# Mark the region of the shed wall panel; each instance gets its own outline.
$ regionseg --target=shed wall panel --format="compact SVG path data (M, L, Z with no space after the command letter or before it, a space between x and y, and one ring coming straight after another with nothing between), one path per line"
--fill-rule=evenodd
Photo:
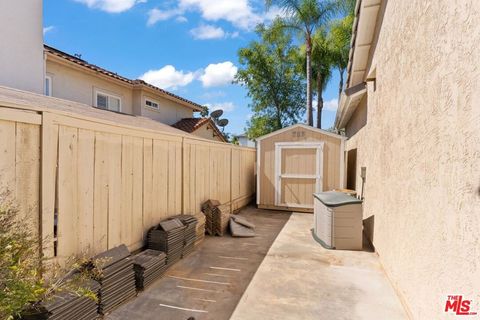
M260 153L259 180L260 184L257 188L260 190L259 205L263 207L267 207L271 208L275 206L275 143L282 142L324 142L323 153L323 191L333 190L341 187L340 176L341 161L340 157L342 137L336 137L320 132L293 125L291 128L277 134L273 134L259 141ZM314 151L304 149L292 150L284 150L284 161L282 161L282 169L301 174L313 165L311 161L313 157L309 154ZM300 195L298 194L306 195L305 197L310 198L312 193L310 183L299 183L293 193L292 192L286 197L293 197L293 194ZM307 203L313 204L313 199ZM284 209L282 206L277 208Z

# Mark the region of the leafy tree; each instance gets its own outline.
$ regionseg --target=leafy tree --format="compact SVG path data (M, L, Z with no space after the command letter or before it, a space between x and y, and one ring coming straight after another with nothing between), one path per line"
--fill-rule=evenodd
M238 54L241 67L236 76L235 82L245 86L252 101L250 106L254 113L251 119L247 124L247 134L251 139L298 122L305 109L304 81L302 75L297 72L298 49L292 43L292 37L283 29L281 21L277 20L269 27L258 25L256 31L261 40L251 42L248 46L239 50Z
M202 111L200 111L200 116L203 117L207 117L209 114L209 110L208 106L202 106Z
M230 140L232 144L237 145L239 145L239 140L237 136L232 136L231 140Z
M312 37L316 29L322 27L326 26L328 22L338 7L337 3L327 0L266 0L267 9L273 5L277 5L286 13L287 17L282 20L285 27L298 31L302 35L302 39L305 43L306 70L307 88L307 124L313 127L312 96Z

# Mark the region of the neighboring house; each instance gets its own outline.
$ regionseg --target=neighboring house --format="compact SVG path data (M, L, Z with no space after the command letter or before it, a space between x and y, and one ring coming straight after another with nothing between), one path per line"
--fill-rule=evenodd
M345 92L341 98L335 122L336 129L344 129L348 138L346 144L347 186L364 195L364 231L371 240L390 279L414 319L440 319L455 311L445 309L447 295L464 294L463 299L479 300L480 276L480 221L479 217L480 199L480 49L480 1L453 2L448 0L434 1L410 0L363 0L358 2ZM470 311L480 312L479 305L476 301Z
M249 139L247 135L245 133L243 134L233 136L236 137L238 140L238 144L241 146L251 147L255 147L255 141Z
M223 142L229 142L218 128L215 123L209 116L205 118L185 118L172 125L172 126L176 128L200 137L211 140Z
M44 72L42 18L42 1L36 0L34 1L0 1L0 41L1 45L0 54L0 86L4 86L37 93L43 93L44 77Z
M144 116L163 123L171 125L185 118L192 118L194 112L203 111L202 106L191 101L149 84L141 80L132 80L87 62L78 57L71 55L49 46L45 45L46 66L45 87L45 94L56 97L83 103L100 108L123 113Z

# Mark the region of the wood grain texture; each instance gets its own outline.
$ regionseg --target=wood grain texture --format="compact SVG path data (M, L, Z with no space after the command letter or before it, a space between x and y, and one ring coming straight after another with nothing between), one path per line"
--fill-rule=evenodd
M143 247L146 231L164 218L182 213L193 214L200 212L201 203L208 199L217 199L223 204L228 204L235 210L249 203L255 191L253 182L254 174L255 150L189 137L128 126L116 125L86 117L74 117L68 114L43 111L4 110L0 106L0 187L12 189L21 208L29 214L29 220L42 238L45 257L55 257L54 241L57 240L57 261L62 261L72 255L84 253L91 254L98 253L123 243L132 251ZM57 228L58 239L54 239L54 224L56 211L58 213Z

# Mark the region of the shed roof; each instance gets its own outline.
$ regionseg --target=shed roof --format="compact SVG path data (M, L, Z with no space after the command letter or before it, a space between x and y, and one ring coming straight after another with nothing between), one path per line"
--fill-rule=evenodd
M288 127L286 127L270 133L266 135L256 138L256 141L260 141L267 138L284 132L295 128L301 128L315 132L321 133L334 138L341 139L348 139L345 137L337 134L321 129L306 125L306 124L299 123Z

